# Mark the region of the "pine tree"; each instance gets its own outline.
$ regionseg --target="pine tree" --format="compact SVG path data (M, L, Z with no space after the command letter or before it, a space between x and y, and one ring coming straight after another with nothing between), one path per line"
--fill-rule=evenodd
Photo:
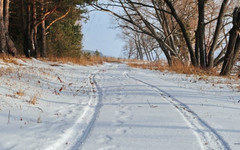
M53 56L62 56L70 54L65 50L81 48L82 33L81 35L81 25L75 22L81 20L81 15L85 12L83 6L87 3L93 2L90 0L61 0L63 1L55 0L20 0L11 2L10 11L12 12L10 18L10 37L12 37L20 54L24 54L28 57L36 57L38 56L42 57L47 56L49 52L55 55ZM47 50L47 46L49 46L50 50Z

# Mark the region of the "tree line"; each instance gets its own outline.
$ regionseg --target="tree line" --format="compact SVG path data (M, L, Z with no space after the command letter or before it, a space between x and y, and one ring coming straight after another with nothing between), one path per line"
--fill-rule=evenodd
M27 57L43 57L51 55L56 56L76 55L82 47L81 43L82 39L81 27L81 23L76 23L83 19L83 15L86 11L84 8L85 4L89 4L93 0L11 0L0 0L0 52L6 54L10 54L14 56L18 54L23 54Z
M160 53L162 52L168 61L169 66L172 66L175 60L184 64L188 64L205 69L210 69L222 65L221 75L229 75L239 55L240 45L240 13L239 0L215 0L211 1L207 0L129 0L111 0L100 3L100 2L92 4L92 6L99 10L109 12L117 19L119 27L123 28L127 43L125 47L125 52L128 57L134 56L140 59L146 58L149 60L158 59Z

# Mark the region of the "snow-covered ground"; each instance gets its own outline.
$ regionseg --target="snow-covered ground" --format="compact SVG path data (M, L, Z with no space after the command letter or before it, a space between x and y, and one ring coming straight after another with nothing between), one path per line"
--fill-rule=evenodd
M64 64L49 62L45 62L33 59L34 60L17 60L18 63L6 63L0 60L0 83L0 150L6 150L10 149L19 150L31 150L35 149L44 150L153 150L229 150L240 150L240 94L237 87L240 82L236 80L225 79L216 77L204 77L180 75L165 72L161 72L130 68L126 64L107 63L97 66L81 66L70 64Z

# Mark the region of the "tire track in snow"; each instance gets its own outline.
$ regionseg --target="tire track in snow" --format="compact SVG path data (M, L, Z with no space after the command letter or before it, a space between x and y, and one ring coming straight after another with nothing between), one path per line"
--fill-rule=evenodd
M81 114L72 126L72 127L66 130L60 137L57 141L46 148L48 150L54 150L63 148L67 150L74 150L81 149L83 143L84 143L91 131L95 122L99 112L102 106L102 93L101 89L97 83L95 79L96 74L100 71L96 71L95 73L89 74L88 79L88 81L91 87L91 91L93 91L89 94L96 93L97 93L98 98L97 96L93 94L94 95L90 95L90 99L87 105L83 109L82 113ZM88 119L86 118L90 118L90 119L84 122L83 120ZM94 86L96 87L96 92L94 87Z
M87 127L84 131L82 135L77 141L75 145L71 148L73 150L78 149L80 150L82 147L84 142L85 142L89 135L93 127L99 113L102 106L102 90L98 84L97 83L95 78L97 73L97 72L93 74L92 75L92 76L91 80L92 78L91 84L94 84L95 85L97 90L96 91L98 94L98 98L96 99L98 99L94 112L93 116Z
M143 84L151 88L157 92L170 104L182 115L185 121L188 125L193 131L197 138L203 150L230 150L228 143L226 143L224 139L212 128L205 122L194 112L185 104L175 98L165 91L153 85L131 76L126 72L124 72L124 75L128 78L130 78Z

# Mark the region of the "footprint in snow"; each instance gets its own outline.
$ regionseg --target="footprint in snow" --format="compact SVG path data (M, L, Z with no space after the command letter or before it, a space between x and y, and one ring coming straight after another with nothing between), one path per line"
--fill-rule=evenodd
M97 138L97 142L98 144L102 144L106 143L107 144L111 141L112 141L113 138L111 136L107 135L105 136L100 136Z
M115 130L115 134L118 134L119 135L127 133L127 128L122 127L124 128L119 128Z

